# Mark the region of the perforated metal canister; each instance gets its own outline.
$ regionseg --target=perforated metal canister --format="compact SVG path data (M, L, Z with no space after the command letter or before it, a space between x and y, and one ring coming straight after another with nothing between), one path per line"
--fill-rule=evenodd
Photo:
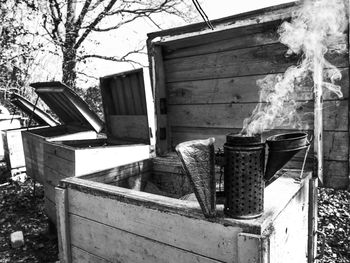
M224 146L225 163L224 172L224 190L226 199L225 204L224 213L228 216L233 218L246 219L254 218L260 216L263 212L264 182L263 180L264 176L265 144L261 142L261 135L251 137L234 134L229 134L226 138L226 142Z

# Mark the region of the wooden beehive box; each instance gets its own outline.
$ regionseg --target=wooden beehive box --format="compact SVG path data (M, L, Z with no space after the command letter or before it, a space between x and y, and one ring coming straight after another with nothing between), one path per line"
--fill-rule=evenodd
M163 157L154 158L93 174L63 179L56 191L60 257L61 262L214 262L265 262L278 263L282 257L285 262L307 262L308 210L308 185L310 173L300 182L295 180L300 175L300 171L289 171L265 189L264 214L259 219L239 220L228 218L223 215L223 204L217 204L218 217L209 221L202 214L198 202L178 199L190 191L182 173L169 173L169 167L176 167L173 161ZM157 162L167 162L167 166L158 166Z
M151 144L150 129L147 112L146 93L144 78L143 69L139 69L104 77L100 81L106 128L107 139L99 139L89 140L46 141L44 147L45 154L44 161L44 173L45 205L48 216L54 222L56 221L55 200L54 189L58 184L59 180L68 177L79 176L115 167L129 163L149 158L151 155ZM148 91L151 96L151 90L148 85Z
M31 130L58 125L59 123L55 120L49 115L40 109L34 106L33 104L23 97L17 94L12 94L10 101L13 104L28 116L29 116L31 123L29 123L30 126L26 127L4 130L2 131L2 135L4 147L5 155L5 160L7 167L11 172L12 175L18 172L25 172L25 161L22 138L21 132L27 130Z
M0 114L0 130L1 132L9 129L16 129L21 127L21 117L18 115L14 115ZM4 143L3 139L1 139L0 142L0 159L1 161L5 160L6 151L5 147L7 146Z
M296 7L295 3L288 4L221 19L214 21L215 30L208 29L205 24L199 24L157 32L149 34L148 45L151 56L150 62L154 74L155 98L158 116L157 129L158 152L166 152L179 142L206 137L215 137L218 147L222 146L228 133L241 131L243 120L249 116L259 101L257 81L268 75L284 73L289 66L298 64L299 56L286 56L287 47L279 42L277 30L284 20L289 20ZM324 174L323 183L325 187L342 188L349 188L349 122L348 118L349 106L349 53L327 53L325 58L341 70L342 78L337 84L341 85L344 96L340 99L328 93L323 94L323 152ZM304 124L308 124L308 134L313 135L314 125L313 121L314 105L311 81L297 100L306 103L298 109L299 113L310 113ZM288 165L292 168L300 169L306 151L301 151ZM264 138L277 133L291 132L296 130L287 126L277 128L263 134ZM313 147L309 153L308 166L312 169ZM164 112L164 101L166 101L167 108Z
M258 262L307 262L307 254L311 254L309 263L313 261L314 227L310 222L315 222L313 201L316 178L309 181L311 173L307 172L299 183L295 179L300 176L300 171L287 170L284 175L265 189L264 213L259 219L237 220L224 217L222 204L217 203L218 217L212 220L207 219L202 215L198 201L182 200L191 190L183 174L179 160L173 152L175 146L182 141L215 137L217 147L222 147L226 134L241 131L244 118L248 116L257 103L258 93L255 82L266 74L283 72L288 66L296 63L296 58L284 57L285 47L278 42L275 32L282 19L288 18L296 5L289 4L213 21L216 30L208 30L201 24L150 34L148 40L153 92L155 96L156 126L156 157L88 175L63 179L56 191L60 255L60 262ZM294 164L301 168L303 155L299 154L294 160ZM265 139L269 135L293 130L281 128L264 135ZM307 93L305 99L312 100L311 94ZM309 184L311 190L309 207Z
M26 171L27 175L40 183L44 183L44 141L90 139L99 137L103 127L103 123L94 112L92 112L87 104L72 90L60 82L43 82L31 84L37 94L49 107L57 116L62 124L54 127L41 128L28 131L22 131L23 146L25 157Z

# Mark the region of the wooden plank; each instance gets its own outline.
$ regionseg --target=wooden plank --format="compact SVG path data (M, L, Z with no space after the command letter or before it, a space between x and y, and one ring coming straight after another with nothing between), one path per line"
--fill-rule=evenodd
M61 174L60 172L56 170L46 166L45 169L45 184L49 184L53 186L57 186L59 183L59 181L67 177L70 177L65 174ZM50 199L53 200L55 199Z
M317 240L315 236L316 235L317 227L317 202L318 180L319 180L317 177L313 177L309 182L309 197L308 218L308 235L307 252L308 256L307 261L309 263L313 263L315 262L315 258L317 254Z
M48 198L44 198L44 200L45 210L44 208L45 213L52 224L53 223L56 227L57 225L56 207L56 206L54 201L49 200Z
M44 152L48 154L54 155L60 158L70 161L74 162L75 156L75 154L71 147L67 146L62 142L45 142L44 145Z
M168 118L171 126L201 127L205 128L209 127L218 128L241 128L243 125L243 120L249 117L256 106L256 103L229 103L227 104L207 104L185 105L169 105L168 110ZM324 129L325 131L329 130L344 131L348 131L348 116L347 112L348 106L347 101L326 101L323 106L325 118ZM313 129L313 102L311 101L297 108L297 112L302 119L302 126L306 129ZM292 127L288 126L286 127L275 127L275 129L291 129Z
M348 174L345 176L335 176L332 174L328 174L330 175L325 176L324 181L324 185L325 187L329 187L334 189L338 189L347 190L349 187L350 182Z
M263 253L262 246L263 238L260 236L247 233L240 233L238 236L238 263L244 263L257 262L262 263L262 259Z
M133 162L141 161L150 157L150 150L149 145L137 144L133 144L131 145L113 145L105 147L94 147L76 150L75 167L75 176L78 176L113 168L117 166L124 165Z
M96 196L69 189L68 197L70 201L69 212L122 230L150 239L198 254L217 259L226 262L231 262L231 260L237 257L235 249L237 233L241 231L239 227L232 227L210 222L205 220L200 220L182 216L174 213L167 213L148 208L142 205L134 205L121 202L105 197Z
M167 92L165 85L165 76L163 60L162 53L162 47L153 44L150 48L150 55L152 67L152 71L153 77L152 76L153 93L155 97L155 102L154 100L156 119L155 117L156 125L156 150L157 154L162 155L166 154L170 149L170 131L168 122L168 118L166 106ZM165 106L160 104L165 101Z
M211 137L215 137L215 148L222 147L226 140L226 135L231 132L236 133L240 132L240 129L218 128L209 128L183 127L175 127L172 131L172 141L174 148L178 143L190 140L201 139L205 139ZM349 138L349 133L346 131L342 132L328 131L324 131L324 156L325 160L343 161L347 161L348 151L347 145ZM279 133L290 132L296 132L299 130L290 130L292 129L284 130L276 129L264 133L263 138L264 140L269 136Z
M45 153L44 168L44 173L46 173L45 168L46 166L58 172L67 176L67 177L74 176L76 175L76 171L75 167L77 160L77 159L69 161L69 160L61 158L55 155L53 155L49 153ZM45 174L44 174L44 178L46 177Z
M11 169L20 168L25 166L25 162L24 155L23 145L21 133L21 129L17 129L15 130L5 131L4 134L6 141L4 141L4 148L8 150L7 154L9 155L6 157L8 160L9 166L7 166Z
M258 93L259 89L256 83L257 80L262 79L267 75L256 75L254 76L249 76L226 78L191 81L177 82L167 84L168 96L169 104L205 104L224 103L238 103L257 102L259 97ZM348 90L349 83L348 68L341 68L342 79L335 84L341 85L344 95L344 99L348 98L349 88ZM298 96L298 100L313 100L313 94L311 88L313 83L310 83L310 88L307 87L299 90ZM334 95L327 92L325 92L324 100L339 100Z
M307 261L308 219L308 210L309 202L308 198L309 178L303 181L302 186L296 195L295 194L288 204L278 216L271 225L270 233L265 233L268 235L269 251L268 263L279 263L282 258L284 263L293 263L295 262L306 263Z
M211 262L222 262L219 261L188 252L189 251L178 249L178 248L154 241L154 240L135 235L129 232L126 232L116 228L80 217L71 214L70 217L71 243L76 247L78 247L92 254L113 262L148 262L152 263L161 262ZM91 236L93 236L93 240L91 240Z
M294 56L286 57L285 54L287 50L287 47L279 43L269 45L236 50L190 57L173 59L165 61L165 73L167 82L172 82L188 80L196 80L203 79L232 77L254 75L260 75L272 73L284 73L288 67L297 63L298 57ZM348 67L347 55L341 54L332 55L328 58L330 62L339 67Z
M142 143L149 143L149 132L148 119L147 115L110 115L109 117L111 134L113 138L131 140Z
M146 159L139 162L135 162L125 165L115 167L110 169L106 169L98 172L92 173L90 173L86 175L80 176L80 178L96 182L105 183L110 183L128 178L129 177L134 176L141 173L142 174L147 172L151 170L152 166L152 161L151 163L150 159Z
M210 30L206 23L198 23L186 26L169 29L148 34L149 42L151 38L155 42L164 43L179 41L183 39L191 38L203 35L209 35L209 38L214 33L218 33L218 31L226 31L230 29L238 29L243 28L245 31L255 25L260 24L264 24L272 21L289 19L292 13L296 11L298 7L298 2L294 2L275 6L273 6L244 13L211 21L215 27L215 31Z
M57 187L55 191L56 191L56 195L57 213L57 223L58 235L59 257L61 263L68 263L72 262L71 253L70 236L70 232L69 234L70 229L68 217L68 207L67 190Z
M112 261L108 261L102 258L92 254L77 247L73 246L71 248L72 258L72 262L77 263L113 263Z
M181 41L181 46L179 42L165 44L164 54L164 58L167 59L200 55L238 49L258 46L262 45L271 44L279 42L277 32L278 22L262 25L260 24L245 28L246 31L244 36L237 29L223 32L219 34L211 34L208 38L203 41L204 37L199 38L200 40L196 43L188 39ZM244 30L242 27L240 31Z

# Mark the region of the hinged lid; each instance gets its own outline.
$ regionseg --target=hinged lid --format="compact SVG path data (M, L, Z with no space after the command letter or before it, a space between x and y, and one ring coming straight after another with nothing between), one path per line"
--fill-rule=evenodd
M55 126L59 124L59 122L54 119L48 114L39 108L34 105L29 101L23 97L18 94L12 93L11 96L10 102L17 107L31 118L40 125L44 125Z
M97 132L101 132L103 128L103 122L75 92L64 84L60 82L41 82L37 83L34 83L30 85L34 88L39 97L45 102L64 124L79 125L87 128L91 127L93 129Z
M107 132L107 137L109 142L120 140L126 140L138 143L143 143L150 144L150 131L147 111L145 87L143 69L138 69L113 75L102 77L100 80L100 85L104 111Z

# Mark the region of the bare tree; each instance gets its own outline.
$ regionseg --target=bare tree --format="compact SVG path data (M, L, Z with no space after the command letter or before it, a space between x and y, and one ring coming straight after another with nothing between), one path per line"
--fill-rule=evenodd
M12 1L0 0L0 18L1 22L0 27L0 90L1 94L0 99L1 104L9 106L7 99L9 92L16 92L26 96L27 89L25 91L26 81L28 80L29 70L33 62L35 52L40 48L40 44L37 45L33 43L35 37L27 26L29 20L30 22L35 13L35 9L24 1Z
M143 48L136 48L126 53L119 56L110 56L103 54L94 54L86 53L83 47L83 43L93 34L117 30L123 26L141 18L145 18L159 28L156 18L157 14L163 13L168 15L175 16L185 19L192 19L194 15L190 2L185 0L82 0L48 0L41 2L41 10L48 10L44 12L43 21L43 25L47 35L59 49L62 59L62 81L71 87L75 87L77 76L77 63L83 62L88 59L102 59L119 62L135 62L130 57L130 55L141 52Z

